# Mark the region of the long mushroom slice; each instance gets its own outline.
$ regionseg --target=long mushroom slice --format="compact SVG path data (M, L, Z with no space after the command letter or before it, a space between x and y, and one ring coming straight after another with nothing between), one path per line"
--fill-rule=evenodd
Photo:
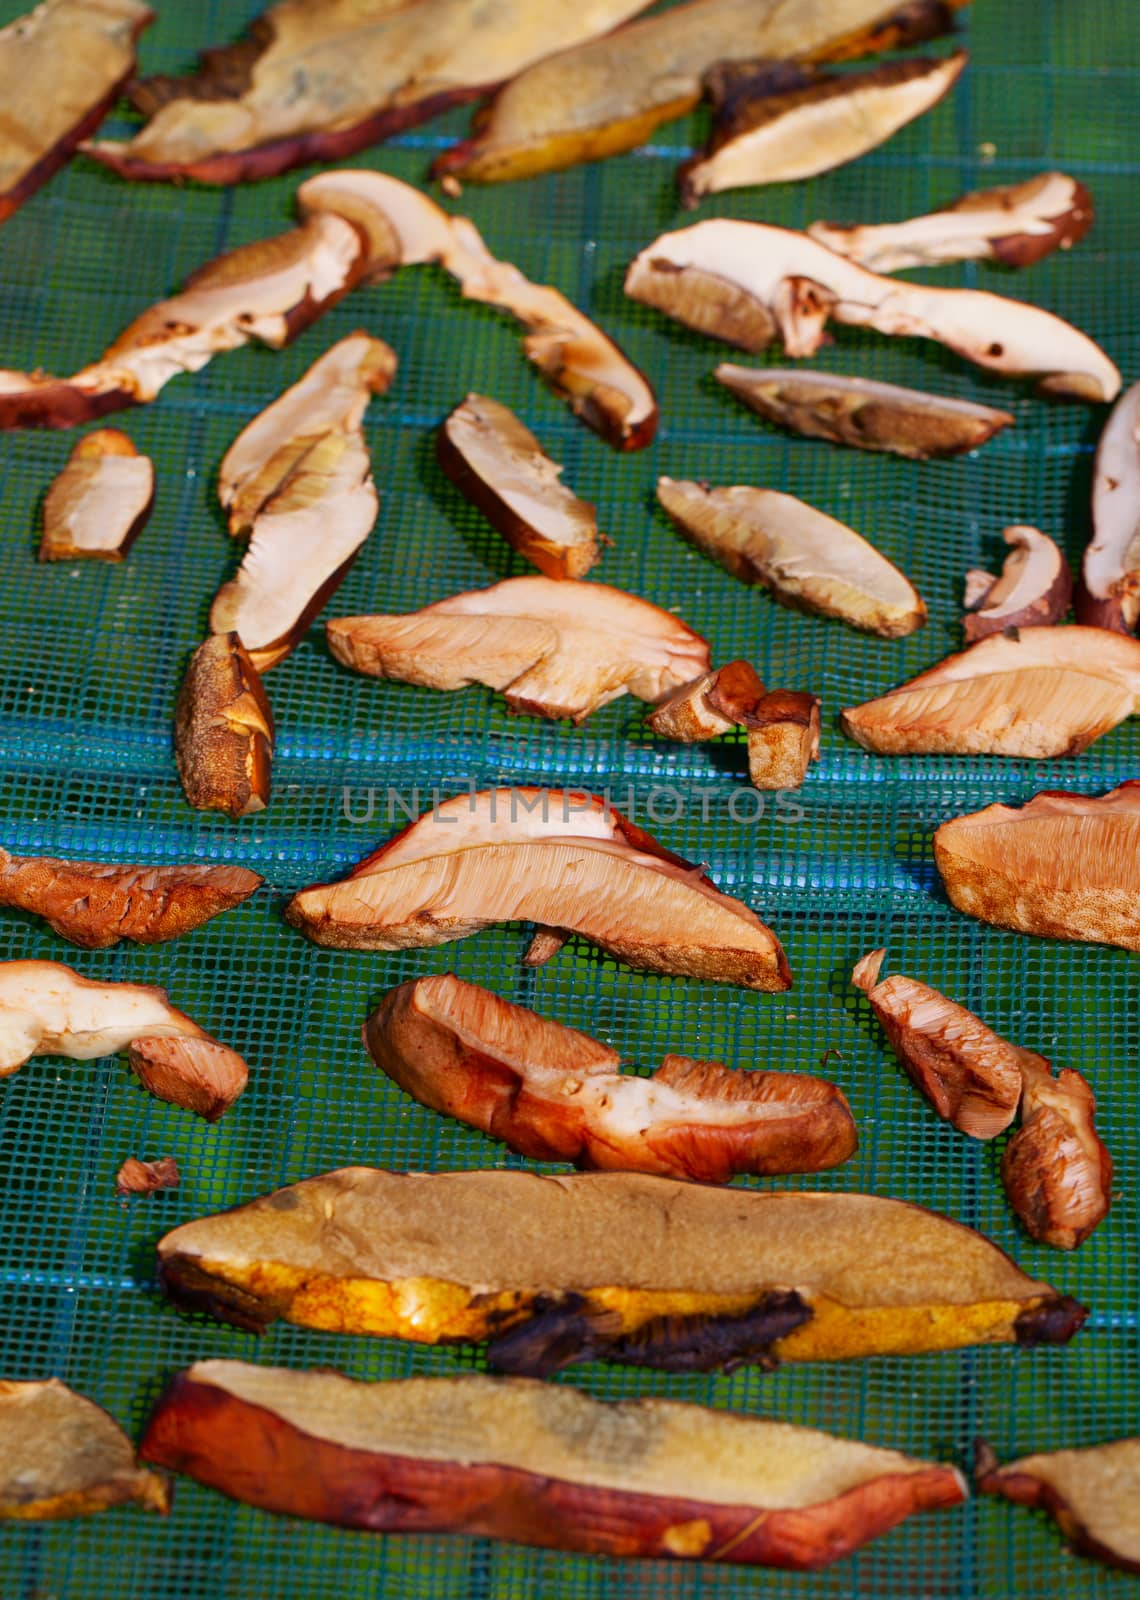
M132 1441L106 1411L55 1378L23 1382L0 1380L0 1520L38 1521L64 1519L93 1514L120 1505L132 1504L163 1514L170 1508L170 1489L164 1475L140 1467Z
M447 974L406 982L388 993L364 1026L364 1042L378 1066L403 1089L429 1108L475 1127L534 1160L570 1162L581 1167L642 1172L722 1184L741 1172L762 1175L823 1170L847 1160L857 1148L856 1128L843 1092L826 1080L795 1072L731 1070L718 1063L669 1054L651 1078L622 1074L619 1054L585 1035Z
M913 284L871 273L801 233L765 224L717 218L659 237L636 257L626 275L625 293L691 328L756 352L779 339L786 354L796 359L815 355L823 344L828 321L873 329L882 334L933 339L984 368L1009 377L1034 377L1040 393L1095 402L1111 401L1120 390L1120 372L1089 336L1044 309L983 291Z
M984 405L861 378L798 369L752 368L724 362L712 374L740 401L766 419L799 434L865 450L881 451L919 460L958 455L980 447L1014 421L1012 414Z
M889 638L906 636L924 624L927 607L904 574L851 528L789 494L747 486L719 487L660 477L656 496L679 532L743 583L764 586L778 600L797 609L841 619L862 630Z
M806 692L782 690L767 691L751 663L738 659L674 691L647 716L648 727L658 736L687 743L712 739L739 727L746 730L750 779L759 790L784 790L801 786L810 764L818 758L820 742L820 704L817 697Z
M872 271L880 273L966 260L992 260L1014 269L1031 265L1058 249L1068 249L1086 235L1095 217L1092 199L1084 185L1070 175L1048 171L1018 184L968 193L944 209L897 223L847 226L819 221L807 228L811 238Z
M39 560L44 561L92 558L121 562L149 516L154 498L154 466L148 457L139 454L131 440L117 429L98 429L78 441L63 469L45 495Z
M194 652L181 685L175 708L174 747L179 774L187 800L196 809L221 810L236 818L258 813L269 804L275 727L272 711L257 669L235 633L212 635Z
M1036 1240L1067 1251L1079 1247L1108 1214L1112 1195L1113 1162L1095 1127L1096 1101L1086 1080L1077 1070L1066 1068L1054 1079L1049 1062L1025 1051L1020 1062L1024 1086L1021 1107L1022 1124L1003 1152L1001 1174L1006 1193L1027 1231Z
M339 948L392 950L440 945L504 921L534 921L541 929L527 961L535 966L555 954L570 933L577 933L634 968L735 983L754 990L783 991L792 981L785 954L772 931L743 902L718 891L703 870L669 851L600 798L570 791L520 788L483 791L442 802L364 860L341 882L302 889L286 906L285 917L317 943Z
M976 1485L981 1493L1003 1497L1014 1503L1045 1511L1052 1516L1071 1545L1083 1555L1140 1576L1140 1437L1126 1437L1096 1446L1034 1454L1001 1465L990 1446L979 1442L975 1465Z
M1026 1276L1004 1252L970 1228L915 1205L862 1193L739 1190L615 1172L548 1176L507 1169L417 1175L356 1167L314 1177L229 1211L177 1227L158 1243L160 1281L176 1303L258 1331L279 1318L301 1326L435 1343L489 1341L488 1361L500 1370L541 1377L577 1360L600 1359L678 1370L712 1370L728 1363L794 1361L927 1352L981 1343L1066 1343L1085 1320L1085 1308Z
M1084 553L1081 580L1077 589L1075 611L1080 622L1125 633L1135 633L1140 622L1140 382L1127 389L1114 408L1102 433L1096 454L1092 502L1093 536Z
M299 1371L212 1359L178 1374L152 1413L142 1446L143 1458L264 1509L376 1532L457 1533L609 1556L682 1558L814 1570L851 1553L915 1513L958 1505L968 1494L958 1469L799 1426L657 1398L603 1402L569 1387L478 1375L362 1382L328 1371Z
M397 357L383 341L358 332L330 347L298 382L277 399L242 432L222 462L218 496L229 513L231 532L249 534L249 544L236 575L219 589L210 611L210 628L214 634L236 633L258 672L264 672L288 655L341 583L375 524L379 504L362 423L370 397L385 393L396 373Z
M326 625L330 650L341 664L365 674L454 691L478 683L502 692L511 710L579 723L598 708L627 693L652 702L709 667L708 643L672 614L611 586L534 575L503 580L487 589L458 594L406 615L335 618Z
M32 960L0 963L0 1078L11 1075L33 1056L60 1055L81 1061L128 1051L128 1062L147 1090L160 1099L196 1112L210 1122L219 1119L245 1089L249 1070L240 1055L213 1039L190 1018L170 1004L163 989L124 983L89 980L60 963Z
M964 603L968 611L962 623L966 638L971 642L1008 629L1057 623L1067 614L1072 596L1072 577L1065 557L1054 541L1033 526L1013 525L1003 530L1002 538L1010 548L998 577L977 568L967 572Z
M594 506L578 497L561 479L562 467L545 454L536 437L507 406L483 396L471 394L447 416L436 437L438 462L449 478L518 553L550 579L583 579L599 559L597 520Z
M806 179L838 168L876 148L913 120L927 112L948 93L968 62L965 50L942 59L913 58L881 64L863 72L839 75L801 71L788 80L786 63L716 69L707 82L719 105L708 146L678 170L682 204L692 208L703 196L737 188Z
M124 330L98 361L67 378L0 370L0 428L71 427L109 412L154 400L171 378L203 368L215 354L235 349L255 340L276 349L285 346L354 285L364 264L363 241L351 224L337 216L316 217L284 234L243 245L194 271L178 294L149 308Z
M603 331L554 287L531 283L516 267L491 255L474 224L462 216L451 217L422 192L384 173L347 170L321 174L302 183L296 196L301 215L311 217L330 212L352 222L367 243L366 272L371 279L386 276L402 265L437 263L457 281L465 298L492 305L512 314L524 327L523 351L556 393L566 400L574 414L616 448L631 451L649 445L657 428L658 410L653 389L646 378Z
M1021 808L997 805L943 822L933 837L934 859L949 899L959 911L998 926L1047 937L1102 943L1140 951L1140 781L1131 781L1100 797L1045 790Z
M840 713L843 730L864 748L882 754L987 754L1044 760L1075 755L1140 709L1140 642L1097 628L1069 626L1024 628L984 638L881 697Z

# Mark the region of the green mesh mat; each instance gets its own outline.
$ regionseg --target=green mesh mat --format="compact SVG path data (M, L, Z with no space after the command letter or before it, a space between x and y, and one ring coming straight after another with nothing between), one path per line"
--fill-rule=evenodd
M21 914L0 915L0 956L61 958L93 976L154 982L252 1063L249 1092L216 1128L145 1096L121 1062L33 1061L0 1091L0 1371L13 1378L59 1374L136 1431L166 1374L199 1356L331 1365L368 1379L467 1370L477 1355L278 1328L261 1340L174 1313L154 1287L153 1244L168 1226L341 1164L441 1169L513 1163L495 1144L407 1100L370 1064L359 1025L382 991L415 973L450 970L606 1039L647 1067L671 1049L737 1064L827 1069L849 1093L862 1132L860 1154L838 1173L800 1182L898 1195L971 1222L1094 1312L1073 1346L680 1377L584 1365L572 1380L600 1397L656 1393L759 1412L962 1462L980 1432L1004 1455L1137 1431L1138 1276L1135 957L986 930L948 907L931 864L931 830L949 815L1064 785L1095 793L1137 773L1140 724L1121 726L1075 763L874 759L841 738L834 715L955 649L963 571L996 559L1003 525L1031 521L1062 541L1075 561L1085 543L1092 452L1103 411L1038 402L932 347L840 330L819 365L1010 406L1018 423L973 458L922 466L786 438L737 407L708 375L724 350L623 299L622 271L636 249L679 221L672 172L704 127L695 117L633 156L462 198L494 251L588 308L656 382L664 421L652 449L623 458L581 427L528 369L509 318L470 304L435 270L412 269L347 299L282 354L255 348L222 358L121 422L159 472L155 515L124 566L36 565L37 507L74 434L0 434L0 803L6 847L115 860L231 860L260 869L272 888L174 945L84 955ZM169 753L172 705L188 652L203 634L209 599L235 561L213 493L218 460L238 429L335 339L361 325L394 344L401 372L366 421L383 502L379 525L334 604L340 612L399 611L526 569L436 470L432 430L471 388L508 402L535 430L614 540L595 576L676 609L711 641L715 659L749 656L770 683L816 690L826 706L822 758L793 804L728 807L745 778L742 745L671 747L648 738L632 701L608 707L579 729L508 716L488 691L444 695L354 677L331 663L318 628L269 680L280 731L272 809L240 824L186 807ZM1129 1581L1069 1555L1045 1519L987 1500L915 1521L818 1577L567 1557L465 1539L368 1537L266 1516L182 1480L168 1522L122 1510L77 1523L0 1532L3 1600L333 1600L382 1595L393 1600L606 1600L611 1597L1125 1595ZM526 930L495 931L437 950L378 957L318 950L280 920L287 891L340 873L392 831L386 796L456 792L468 783L567 783L599 789L765 915L785 941L797 983L785 997L632 973L577 942L537 973L520 968ZM811 183L721 197L701 210L801 226L816 218L895 219L1056 164L1084 178L1099 216L1088 241L1016 277L985 266L943 269L936 281L1004 289L1065 315L1102 341L1129 378L1140 369L1133 277L1140 244L1140 11L1132 0L978 0L962 24L974 61L949 101L854 167ZM885 943L894 969L940 985L1002 1032L1090 1075L1120 1189L1112 1216L1075 1258L1033 1246L1017 1229L998 1182L998 1155L944 1126L905 1079L847 978L854 958ZM220 250L288 226L298 174L232 191L127 184L79 160L0 229L0 361L64 372L93 357L127 320ZM881 641L779 608L688 549L653 504L661 474L779 486L854 524L912 576L931 606L930 625L905 643ZM197 46L236 36L254 6L169 0L142 47L148 71L186 69ZM357 158L414 182L467 122L459 113ZM114 1198L113 1176L126 1155L178 1157L181 1190L133 1205Z

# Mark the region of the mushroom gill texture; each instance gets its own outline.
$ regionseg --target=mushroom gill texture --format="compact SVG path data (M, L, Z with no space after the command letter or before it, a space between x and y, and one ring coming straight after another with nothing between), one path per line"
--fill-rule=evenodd
M1135 633L1140 619L1140 382L1131 386L1114 407L1099 441L1095 462L1092 504L1092 538L1085 551L1075 605L1078 621L1123 633Z
M1024 1088L1021 1108L1022 1124L1003 1152L1001 1175L1008 1197L1027 1231L1036 1240L1067 1251L1079 1247L1107 1215L1111 1204L1113 1162L1095 1129L1096 1101L1086 1080L1075 1069L1063 1069L1055 1079L1048 1062L1027 1052L1021 1063Z
M38 554L41 561L91 558L122 561L150 515L154 497L154 466L148 457L140 455L129 438L117 429L98 429L81 438L44 498L42 537Z
M967 613L963 620L964 633L971 642L1006 629L1053 624L1064 618L1072 597L1072 579L1065 557L1054 541L1033 526L1016 525L1004 528L1002 537L1010 550L997 577L978 569L967 572L964 601Z
M1053 1518L1071 1546L1083 1555L1140 1576L1140 1437L1127 1437L1081 1449L1065 1449L1031 1455L1001 1465L990 1446L979 1443L975 1466L976 1483L980 1493L1003 1497L1018 1505L1042 1509Z

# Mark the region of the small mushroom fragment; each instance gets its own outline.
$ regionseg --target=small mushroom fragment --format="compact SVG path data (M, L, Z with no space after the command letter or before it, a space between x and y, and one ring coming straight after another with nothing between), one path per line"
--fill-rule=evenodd
M245 1063L237 1053L214 1040L186 1015L171 1005L163 989L132 984L87 980L64 964L34 960L0 962L0 1077L10 1076L33 1056L62 1055L74 1060L90 1060L127 1050L129 1064L146 1088L159 1099L193 1110L210 1122L219 1119L244 1090L249 1073Z
M535 436L504 404L471 393L447 418L437 435L437 458L444 472L514 549L549 579L583 579L599 558L596 510L561 482L562 467L547 457Z
M1074 756L1140 709L1140 642L1098 628L1041 626L988 636L879 698L841 712L842 729L864 748L882 754L985 754L1037 759Z
M972 642L1007 629L1056 623L1068 612L1072 594L1072 578L1063 554L1054 541L1032 526L1014 525L1003 530L1002 539L1011 548L998 577L977 569L967 572L964 602L967 612L962 625L968 640Z
M803 692L780 690L767 692L751 664L739 659L700 677L667 697L646 719L655 735L687 743L712 739L739 727L747 730L750 777L756 789L780 790L800 787L810 764L818 758L820 739L819 698Z
M794 1425L657 1398L604 1402L564 1386L482 1375L361 1382L327 1371L297 1371L214 1359L197 1363L176 1377L152 1415L143 1444L143 1457L260 1508L377 1532L458 1533L610 1556L704 1559L813 1571L847 1555L915 1513L960 1504L968 1494L958 1469Z
M932 339L984 368L1006 376L1036 378L1039 393L1094 402L1111 401L1120 390L1120 373L1104 352L1081 331L1041 308L985 292L908 283L871 273L801 233L766 224L716 218L657 238L634 259L625 278L626 294L703 333L757 352L778 340L789 357L814 357L825 341L828 321L870 328L882 334Z
M1091 1558L1140 1576L1140 1437L1126 1437L1097 1446L1035 1454L1001 1465L992 1449L980 1441L976 1453L975 1474L978 1491L1048 1512L1075 1550Z
M286 906L286 919L318 944L339 948L385 950L428 947L467 937L498 922L523 921L539 924L539 960L553 956L568 933L577 933L635 969L704 978L764 991L786 991L792 982L786 957L775 935L746 904L718 891L702 869L673 854L598 797L569 791L515 788L461 795L436 806L359 864L344 882L303 888Z
M707 643L676 617L639 598L605 585L537 576L507 579L486 589L461 593L405 615L337 618L327 624L329 648L340 663L364 674L453 691L478 683L504 693L510 710L580 723L596 709L627 693L652 703L709 666Z
M429 1108L475 1127L534 1161L568 1161L580 1167L642 1172L709 1183L727 1183L740 1172L763 1175L824 1170L848 1159L857 1147L857 1132L844 1094L833 1084L804 1073L729 1069L719 1063L669 1054L651 1078L622 1073L619 1054L585 1035L447 974L406 982L388 993L364 1026L363 1039L376 1064L404 1090Z
M966 260L992 260L1014 269L1031 265L1058 249L1068 249L1086 235L1095 217L1092 199L1084 185L1066 174L1049 171L1017 184L968 193L940 211L892 224L843 226L820 221L806 230L811 238L871 271L881 273Z
M262 811L269 804L273 747L275 735L273 715L259 675L236 633L210 635L194 653L179 692L175 713L174 747L179 773L188 802L197 809L218 809L236 818Z
M147 1196L162 1191L179 1187L181 1176L175 1157L164 1157L152 1162L145 1162L130 1156L121 1166L116 1177L116 1192L121 1196L140 1195Z
M154 494L154 469L150 459L139 454L128 437L116 429L98 429L82 438L74 448L68 461L45 495L40 561L92 558L122 561L151 513Z
M713 1370L728 1363L845 1359L876 1354L915 1354L982 1343L1066 1343L1086 1319L1083 1306L1025 1275L1003 1251L964 1225L917 1206L872 1195L838 1192L763 1191L694 1184L642 1174L608 1172L547 1176L510 1168L420 1175L357 1167L324 1174L171 1231L158 1245L160 1281L175 1302L258 1332L277 1319L326 1331L400 1338L426 1344L491 1341L486 1356L493 1369L543 1377L575 1361L597 1359L683 1371Z
M799 434L857 448L887 452L918 460L961 454L979 447L1015 420L1011 414L987 406L866 379L793 369L749 368L725 362L716 368L713 375L740 401L770 421Z
M862 630L890 638L902 637L921 627L927 617L925 604L904 574L851 528L791 495L772 490L741 486L712 488L707 485L661 477L657 485L657 497L679 532L743 583L764 586L780 602L808 612L841 619Z
M134 1504L165 1515L170 1505L170 1489L164 1475L141 1468L130 1439L106 1411L53 1377L31 1382L0 1381L0 1520L36 1521L65 1519L97 1513L118 1505Z
M1029 1052L1022 1052L1020 1063L1024 1086L1021 1106L1022 1124L1003 1152L1001 1175L1008 1197L1026 1229L1035 1240L1066 1251L1078 1248L1109 1213L1114 1163L1094 1128L1096 1101L1086 1080L1075 1069L1063 1069L1055 1079L1047 1061Z
M968 61L965 50L942 59L914 58L889 62L855 74L823 74L800 69L797 81L787 81L788 63L737 65L711 73L707 84L720 104L706 151L685 163L678 172L683 205L693 208L703 196L741 187L802 180L839 168L878 147L910 122L930 110L949 92Z
M1124 633L1135 633L1140 619L1140 382L1130 387L1115 406L1100 439L1096 456L1092 503L1093 537L1083 557L1082 577L1075 596L1077 621Z
M933 840L935 862L951 903L960 911L995 925L1041 936L1109 944L1140 951L1140 781L1131 781L1100 797L1045 790L1021 808L997 805L943 822Z

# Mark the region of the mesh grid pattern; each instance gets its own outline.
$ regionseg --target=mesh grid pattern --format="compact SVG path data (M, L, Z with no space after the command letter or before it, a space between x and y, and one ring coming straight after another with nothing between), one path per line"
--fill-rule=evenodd
M726 351L623 299L624 265L655 233L679 224L672 169L705 130L696 116L628 158L462 198L494 252L587 307L655 381L663 410L653 448L621 458L582 428L528 370L511 319L461 298L434 269L411 269L346 299L284 353L246 349L171 384L156 404L115 420L157 464L154 515L124 566L36 565L38 501L74 444L74 434L0 434L0 797L7 848L100 859L238 861L262 871L271 888L174 945L83 954L16 912L0 916L0 956L62 958L89 975L153 982L252 1063L250 1090L216 1128L146 1097L121 1062L30 1062L0 1092L0 1370L9 1377L62 1376L136 1431L166 1374L198 1357L230 1355L378 1378L475 1367L478 1356L277 1328L264 1341L172 1311L153 1286L153 1243L170 1225L350 1162L435 1169L518 1164L491 1142L410 1102L370 1065L358 1025L385 989L414 974L450 970L613 1043L635 1064L654 1066L667 1049L747 1064L816 1069L825 1050L860 1122L860 1154L839 1172L792 1184L872 1190L928 1204L978 1226L1038 1275L1093 1306L1091 1321L1069 1350L1002 1350L702 1377L582 1366L572 1380L600 1397L660 1393L768 1414L963 1462L979 1432L1006 1455L1136 1431L1138 1269L1135 957L988 930L952 912L937 886L929 836L944 817L1064 785L1095 793L1136 774L1140 728L1125 724L1074 763L875 759L842 740L834 715L955 649L964 569L999 559L999 529L1026 520L1081 553L1099 410L1041 403L933 347L840 329L819 365L1007 406L1018 422L971 459L918 465L787 438L744 411L709 376ZM441 695L357 678L331 663L318 628L267 682L280 728L272 809L241 824L186 808L168 748L174 692L215 590L236 559L213 491L218 460L238 429L335 339L363 326L397 348L400 374L366 419L383 511L333 611L404 610L526 569L435 468L432 429L470 388L507 402L535 431L615 542L594 575L675 609L710 640L715 660L749 656L769 683L814 689L825 699L823 757L794 804L729 813L746 773L742 744L676 747L652 741L629 700L604 709L580 730L507 715L488 691ZM182 1480L167 1524L126 1510L71 1524L11 1530L0 1539L0 1593L12 1600L123 1596L125 1600L439 1600L589 1600L771 1596L1118 1596L1132 1585L1067 1553L1045 1520L990 1501L914 1522L818 1577L593 1560L465 1540L376 1538L269 1518ZM385 797L460 790L469 783L572 783L631 797L636 818L759 910L785 940L797 987L785 997L633 974L576 941L541 971L522 970L523 929L497 930L439 950L384 956L320 951L281 922L285 893L344 870L402 822ZM1129 379L1140 367L1134 300L1140 17L1133 0L977 0L961 25L974 59L951 98L856 166L808 183L713 198L700 212L784 222L901 217L1057 164L1089 184L1099 215L1089 240L1017 277L970 265L935 272L934 281L1002 289L1067 316L1102 341ZM942 1125L905 1079L847 976L857 955L885 942L890 966L943 987L1003 1033L1091 1076L1120 1191L1112 1216L1072 1259L1033 1245L1017 1230L997 1178L999 1155ZM128 185L80 160L0 229L0 350L5 365L65 372L96 356L120 326L220 250L289 226L298 174L232 191ZM658 474L779 486L852 523L908 572L930 604L931 623L908 641L885 642L779 608L688 549L653 504ZM254 4L169 0L141 48L146 71L185 70L198 46L236 36ZM467 123L461 112L357 158L413 182ZM114 1172L126 1156L176 1155L184 1175L178 1192L131 1204L113 1197Z

